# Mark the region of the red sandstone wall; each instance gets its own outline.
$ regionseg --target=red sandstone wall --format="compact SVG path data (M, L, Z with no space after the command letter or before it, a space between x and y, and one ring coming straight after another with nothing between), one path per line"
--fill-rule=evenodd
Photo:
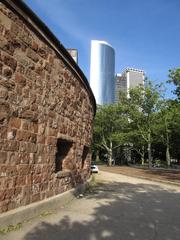
M90 146L92 131L92 123L94 111L93 107L89 94L80 80L60 57L56 55L52 48L48 46L42 38L32 30L30 26L15 13L10 10L2 4L0 4L0 213L47 198L65 191L71 188L89 177L90 153L86 156L84 165L82 168L82 156L84 146ZM56 145L58 138L71 140L73 144L66 160L63 164L63 169L59 175L55 171L55 157L57 149ZM70 171L63 171L69 169Z

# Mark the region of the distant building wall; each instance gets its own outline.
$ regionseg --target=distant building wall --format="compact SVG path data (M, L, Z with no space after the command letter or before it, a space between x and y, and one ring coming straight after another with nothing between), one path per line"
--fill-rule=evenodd
M144 73L143 71L135 70L129 70L129 88L133 88L144 84Z
M67 49L67 50L75 62L78 63L78 50L76 49Z
M119 96L119 92L121 91L125 93L127 93L127 82L126 77L121 74L117 74L115 80L115 102L118 102Z
M119 98L119 91L121 91L128 95L129 91L129 89L142 85L143 87L144 83L144 71L142 70L135 69L131 68L127 68L122 74L117 74L116 76L115 93L116 97L115 101L117 102Z
M86 78L80 69L61 44L50 31L23 2L5 0L0 5L0 212L5 212L15 208L48 198L68 190L80 183L84 182L90 175L91 150L90 148L92 136L92 123L95 112L95 100Z
M115 53L113 48L107 43L103 41L92 40L91 43L91 53L90 74L90 85L95 96L97 104L109 104L114 102L115 94Z

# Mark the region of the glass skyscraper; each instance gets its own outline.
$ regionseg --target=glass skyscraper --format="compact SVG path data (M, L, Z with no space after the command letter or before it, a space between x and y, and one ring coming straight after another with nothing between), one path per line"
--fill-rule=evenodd
M114 50L111 45L104 41L92 40L91 43L91 52L90 73L90 85L95 96L96 102L101 105L114 103L115 97L115 54Z

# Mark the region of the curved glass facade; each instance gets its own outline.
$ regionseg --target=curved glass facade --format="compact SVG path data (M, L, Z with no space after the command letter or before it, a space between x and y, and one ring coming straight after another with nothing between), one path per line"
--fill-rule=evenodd
M90 81L90 85L95 96L96 102L101 105L104 104L109 104L114 102L115 98L115 53L113 48L106 42L102 41L92 40L91 43L91 50Z

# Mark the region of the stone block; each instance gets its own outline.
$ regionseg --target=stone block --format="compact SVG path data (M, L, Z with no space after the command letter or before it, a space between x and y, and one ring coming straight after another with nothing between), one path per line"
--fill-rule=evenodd
M37 143L40 144L45 144L46 137L43 135L38 135L37 138Z
M2 58L2 62L6 65L10 67L13 71L13 73L16 69L17 65L17 61L13 58L7 55L3 55Z
M18 153L14 152L8 152L8 164L12 166L15 165L20 164L20 159L19 161Z
M4 148L5 151L14 151L18 152L19 148L19 142L14 140L6 140L3 148Z
M16 137L17 130L15 129L10 129L12 130L8 130L7 135L7 139L10 140L14 140Z
M37 51L39 47L38 45L39 44L34 41L32 41L32 45L31 46L34 51Z
M37 194L33 194L31 198L32 200L32 202L36 202L40 200L40 193L35 193Z
M6 164L7 162L7 152L1 152L0 150L0 164Z
M48 55L47 49L43 48L44 47L39 47L38 52L38 53L42 58L47 59Z
M2 74L6 79L10 79L11 78L13 73L11 69L12 68L7 68L7 67L3 69L3 73Z
M19 176L25 176L29 174L30 172L31 174L31 167L32 169L31 165L27 164L20 164L16 166L17 171Z
M33 122L38 120L38 116L37 113L33 112L35 111L27 110L25 110L21 112L20 117L26 119L32 120Z
M28 185L31 189L32 181L32 173L30 173L26 175L26 188Z
M34 184L41 183L42 179L42 178L41 174L34 174L32 178L33 185Z
M12 22L11 19L7 18L9 17L7 16L1 12L0 17L0 22L4 27L5 28L10 30Z
M5 201L1 201L0 204L0 213L2 213L8 211L8 206L9 200L3 200Z
M30 49L28 49L27 53L27 57L28 57L36 63L39 61L39 57L36 52Z
M38 147L35 143L25 142L21 141L20 143L20 147L19 148L20 152L31 153L36 153L38 149Z
M22 193L22 187L17 185L14 189L14 197L16 197Z
M16 84L23 86L22 87L26 86L26 81L25 77L18 73L15 75L15 80Z
M6 101L0 100L0 112L3 112L8 114L10 110L10 104Z
M24 186L26 183L26 176L17 176L16 181L15 185L16 183L16 186Z
M20 118L12 117L11 116L9 123L9 125L11 128L20 129L21 125L21 119Z
M46 139L46 144L48 145L52 145L56 146L57 142L57 138L48 136Z
M2 86L0 86L0 99L2 99L6 100L8 96L8 89L6 87Z
M27 131L19 130L17 132L16 140L19 141L23 141L27 142L30 141L31 135L31 133Z
M2 123L7 119L8 115L6 112L0 112L0 123Z
M1 126L0 124L0 138L3 139L7 139L7 127L5 126Z
M0 190L0 202L4 201L6 199L6 195L4 194L6 194L6 190Z
M13 188L9 189L6 189L4 193L5 197L5 199L12 199L14 195L15 189Z

